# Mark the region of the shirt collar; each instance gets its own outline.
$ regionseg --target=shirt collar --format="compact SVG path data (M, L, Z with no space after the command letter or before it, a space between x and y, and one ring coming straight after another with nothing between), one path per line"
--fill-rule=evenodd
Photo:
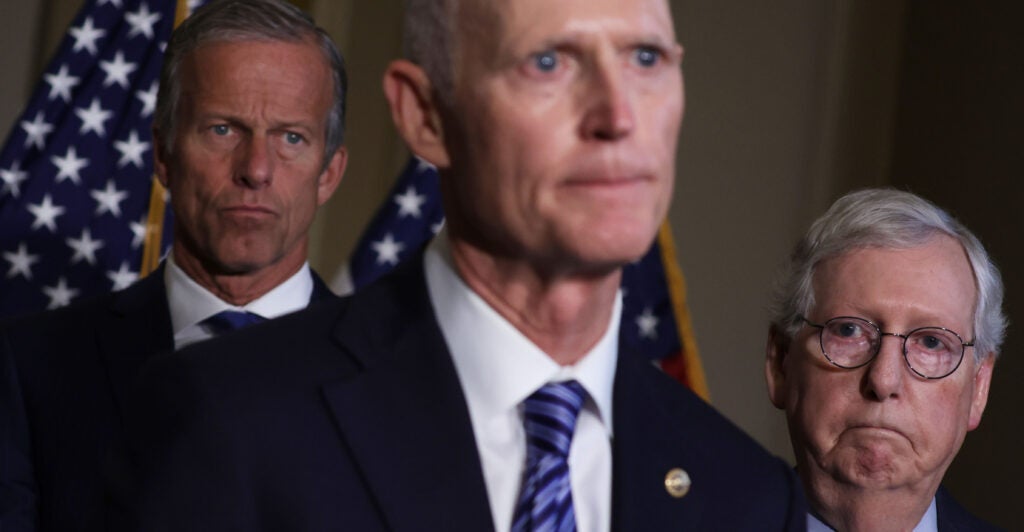
M937 521L937 511L935 498L933 497L931 503L920 521L915 527L912 532L938 532ZM807 513L807 532L831 532L835 530L827 525L816 516L811 513Z
M191 278L174 261L173 252L167 256L164 278L171 317L172 328L175 335L187 328L223 310L235 310L251 312L270 319L305 308L309 303L314 287L311 271L307 262L292 276L265 294L245 305L240 307L232 305L222 300Z
M517 408L522 401L546 383L575 379L587 390L593 408L610 436L612 424L612 394L617 358L619 319L621 315L621 293L616 297L613 311L604 335L576 365L561 367L468 287L457 274L453 266L446 232L442 231L428 247L424 259L425 275L430 298L468 400L472 417L487 420Z

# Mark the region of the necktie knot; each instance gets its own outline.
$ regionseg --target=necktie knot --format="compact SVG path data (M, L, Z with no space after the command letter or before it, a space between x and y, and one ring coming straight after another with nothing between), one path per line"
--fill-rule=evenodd
M564 458L568 456L577 418L586 396L585 390L576 380L557 383L550 383L540 388L524 401L524 425L527 436L528 456L554 454Z
M586 397L586 392L576 380L558 383L549 383L535 392L524 401L524 427L526 432L527 448L526 474L513 521L512 532L542 531L575 532L575 520L572 501L568 462L568 457L577 418Z
M217 313L203 320L201 323L207 327L214 335L218 335L252 325L266 320L267 319L252 312L242 311L226 310Z

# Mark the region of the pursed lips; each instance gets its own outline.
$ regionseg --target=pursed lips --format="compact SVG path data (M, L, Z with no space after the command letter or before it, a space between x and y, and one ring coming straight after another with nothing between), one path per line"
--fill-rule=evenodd
M574 187L584 187L613 188L624 187L647 184L653 184L656 180L652 174L643 172L598 173L600 172L591 173L581 172L566 179L561 183L565 186Z
M909 439L903 431L894 425L886 423L859 423L855 424L852 424L845 430L850 431L876 431L882 433L893 433L902 437Z
M274 210L262 205L253 205L244 204L240 205L233 205L222 208L220 211L228 215L237 216L252 216L256 217L265 216L272 216L276 214Z

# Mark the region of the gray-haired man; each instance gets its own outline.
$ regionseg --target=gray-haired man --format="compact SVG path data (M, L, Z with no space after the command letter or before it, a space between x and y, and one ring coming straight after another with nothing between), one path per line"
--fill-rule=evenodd
M807 520L811 531L990 530L958 505L939 484L968 432L978 426L986 405L993 366L1004 336L1005 320L1001 310L1003 291L999 273L976 237L944 211L916 195L894 190L863 190L840 198L811 228L797 247L778 291L766 366L771 401L786 412L798 468L812 511Z
M100 473L113 440L118 439L128 391L142 366L156 354L208 338L241 323L277 317L309 306L312 301L335 298L307 264L308 231L317 208L331 196L345 172L346 152L342 145L346 80L341 58L330 38L299 10L280 0L217 0L198 10L176 30L169 43L161 77L154 133L155 172L171 193L175 221L172 251L165 263L151 275L127 289L49 313L9 323L0 332L0 530L106 530Z

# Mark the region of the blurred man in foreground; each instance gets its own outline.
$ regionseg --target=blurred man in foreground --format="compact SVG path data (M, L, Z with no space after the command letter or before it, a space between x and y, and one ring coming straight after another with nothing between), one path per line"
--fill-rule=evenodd
M779 289L768 349L766 371L771 401L786 412L798 466L811 508L808 520L809 530L874 531L992 530L959 506L939 484L968 432L978 426L986 405L993 366L1004 336L1005 320L1001 310L1003 291L1000 274L975 236L947 213L914 194L892 190L867 190L843 196L812 227L797 247Z
M128 457L142 486L136 509L144 529L470 530L777 530L804 526L804 511L793 473L693 394L651 366L643 356L618 349L621 266L644 255L667 211L673 184L676 141L683 110L682 55L665 0L468 0L407 2L408 60L394 61L385 73L384 88L397 128L413 153L438 167L448 227L423 254L348 300L190 349L154 368L139 404Z
M154 131L157 178L170 190L175 217L174 239L170 256L154 273L127 289L52 312L6 324L0 335L0 530L104 530L101 467L120 429L127 392L143 364L153 356L249 323L289 313L334 296L307 265L307 234L316 209L330 197L343 175L346 159L343 137L345 74L336 46L305 14L281 0L223 0L200 9L173 33L161 76Z

